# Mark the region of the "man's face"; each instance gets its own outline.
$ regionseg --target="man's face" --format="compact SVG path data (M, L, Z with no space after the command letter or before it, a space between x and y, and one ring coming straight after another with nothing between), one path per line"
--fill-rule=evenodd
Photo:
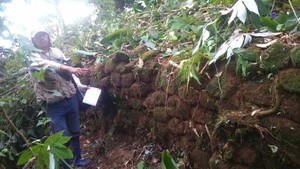
M32 40L33 40L34 43L36 48L43 50L45 50L49 49L50 45L50 40L48 34L45 32L39 32L37 33L36 33Z

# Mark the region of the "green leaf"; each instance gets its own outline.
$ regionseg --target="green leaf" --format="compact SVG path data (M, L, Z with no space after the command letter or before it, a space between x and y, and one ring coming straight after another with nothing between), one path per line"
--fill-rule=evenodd
M21 165L25 163L30 159L33 157L34 157L34 156L33 152L29 149L27 149L23 151L20 156L17 162L17 165Z
M38 120L38 122L36 126L37 127L44 124L44 121L40 120Z
M6 155L4 153L0 152L0 157L6 157Z
M71 138L70 136L62 136L64 137L60 137L57 141L57 143L64 144L68 142Z
M284 30L284 26L286 25L282 24L278 24L276 28L277 31L281 31Z
M0 131L0 135L3 135L1 134L8 136L9 136L5 131L1 130Z
M156 48L154 43L149 41L145 43L145 46L149 47L150 49L155 50Z
M266 17L261 17L261 20L263 24L273 31L276 31L276 28L278 24L276 21L269 16L264 16Z
M283 12L280 12L278 16L276 17L276 21L280 24L285 24L287 22L288 18L287 14Z
M144 161L140 161L137 165L137 169L144 169L145 167L145 162Z
M33 73L33 77L37 78L38 80L42 82L45 81L45 70L37 70L39 71L34 71Z
M253 13L250 13L250 18L252 22L255 27L255 28L260 29L261 27L261 21L259 16Z
M198 77L194 72L190 72L190 76L198 82L198 84L202 85L201 84L201 83Z
M3 107L6 103L7 102L0 101L0 107Z
M101 43L105 45L112 44L114 41L122 36L126 36L128 34L128 30L126 29L120 29L118 30L113 32L105 36L100 42Z
M37 163L38 161L38 166L41 166L41 169L44 169L44 166L48 166L46 167L49 168L49 157L50 155L48 151L47 152L47 147L45 146L42 147L44 148L39 149L38 155L38 159Z
M270 11L267 6L272 3L269 1L271 0L255 0L256 3L259 8L258 9L261 16L265 16L269 14Z
M178 168L174 160L166 151L165 149L162 153L162 169L178 169Z
M45 112L43 111L39 111L38 115L36 116L39 116Z
M50 150L50 151L53 155L62 159L64 159L73 158L73 154L71 150L65 146L61 144L61 145L52 146Z
M58 140L62 137L63 137L63 132L65 131L59 131L61 132L56 132L58 133L53 134L46 139L44 143L44 144L48 145L51 145L52 144Z
M234 50L234 54L235 53L239 55L245 60L252 62L255 62L257 58L255 55L248 52L243 49L236 49L238 50Z

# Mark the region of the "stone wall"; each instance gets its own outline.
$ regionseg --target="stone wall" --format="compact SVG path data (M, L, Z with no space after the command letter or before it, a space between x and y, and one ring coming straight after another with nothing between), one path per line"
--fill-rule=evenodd
M225 63L220 62L217 66L219 71L224 71L220 76L214 76L218 73L214 67L208 68L201 78L202 85L192 80L188 85L177 76L178 69L169 64L167 58L161 58L159 54L153 51L140 53L139 59L132 54L117 52L110 56L108 60L95 66L93 70L93 86L100 86L104 85L108 87L111 94L116 98L118 113L114 119L114 123L120 128L129 134L131 134L144 141L155 141L167 149L183 149L187 154L191 167L196 169L217 168L273 168L299 168L300 146L300 70L296 68L297 54L296 49L291 50L295 53L293 63L288 55L290 50L281 44L276 44L268 49L259 64L246 70L249 76L244 78L236 74L236 65L234 59L225 70ZM260 115L263 111L268 113Z

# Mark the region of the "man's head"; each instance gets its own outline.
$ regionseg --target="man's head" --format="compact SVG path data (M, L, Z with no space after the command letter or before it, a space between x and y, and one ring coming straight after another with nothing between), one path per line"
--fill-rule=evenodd
M42 50L46 50L47 51L51 47L51 43L49 34L45 31L40 31L36 32L33 36L31 40L35 47Z

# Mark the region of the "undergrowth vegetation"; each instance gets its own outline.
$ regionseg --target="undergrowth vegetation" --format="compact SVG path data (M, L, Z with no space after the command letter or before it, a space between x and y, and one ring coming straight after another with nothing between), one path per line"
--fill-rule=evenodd
M63 28L57 25L58 28L63 29L63 35L52 26L49 30L55 39L54 44L65 51L66 55L71 57L74 65L83 66L92 60L96 63L105 60L108 55L120 50L126 52L134 49L140 45L144 45L150 50L158 51L160 57L169 58L169 63L180 70L178 75L182 81L188 84L192 79L201 84L202 70L210 66L222 59L235 60L237 73L246 78L248 68L256 61L244 48L258 37L264 38L277 35L273 32L282 32L286 34L298 32L300 0L290 0L282 2L272 0L150 0L129 1L116 9L115 2L109 0L101 1L89 0L97 8L96 19L86 18ZM21 150L40 142L41 137L48 135L46 128L48 120L36 102L25 68L29 65L30 52L34 48L28 47L29 40L21 40L18 36L19 41L11 49L0 47L0 158L0 166L14 166ZM0 31L4 32L8 29L3 25ZM4 24L4 17L0 21ZM134 60L139 58L130 58Z

